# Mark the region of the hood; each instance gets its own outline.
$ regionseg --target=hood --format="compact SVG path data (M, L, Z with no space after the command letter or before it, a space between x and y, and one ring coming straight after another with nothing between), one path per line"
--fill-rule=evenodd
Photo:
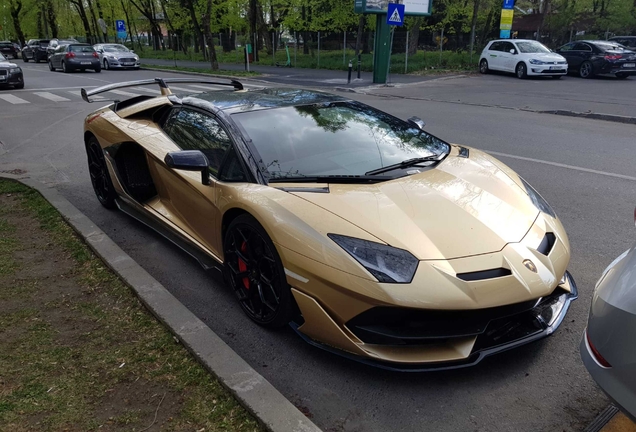
M7 61L0 61L0 68L16 68L19 66L15 63L14 63Z
M512 177L516 176L509 168L485 153L471 149L469 159L451 154L435 168L421 173L386 182L368 185L350 184L330 184L328 193L295 192L296 195L352 223L389 245L408 250L421 260L449 259L500 251L507 244L521 241L533 224L539 212L534 206L526 193Z
M561 61L562 62L567 60L564 57L559 54L553 53L528 53L527 56L531 58L548 62L557 62Z

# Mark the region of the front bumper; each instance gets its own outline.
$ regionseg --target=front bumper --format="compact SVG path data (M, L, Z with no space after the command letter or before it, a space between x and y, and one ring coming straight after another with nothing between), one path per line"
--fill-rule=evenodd
M105 58L108 62L109 68L136 68L140 67L140 59L115 59Z
M546 76L563 75L567 75L568 64L558 65L540 65L528 64L527 70L529 75Z
M486 357L524 345L551 335L559 327L568 311L571 302L578 298L578 290L572 276L566 271L564 284L557 287L552 294L532 301L502 307L471 311L420 311L421 315L434 315L433 319L424 320L409 328L403 328L400 336L395 330L397 326L390 327L381 325L370 326L348 325L345 329L357 336L376 342L367 345L373 351L368 351L366 356L356 355L333 347L328 343L321 343L309 337L300 330L302 326L295 322L291 323L292 328L306 341L312 345L353 360L387 370L407 372L417 372L455 369L473 366L482 361ZM420 352L422 358L426 358L426 351L432 351L434 356L443 357L449 341L458 342L465 357L460 359L441 361L406 362L388 361L384 359L374 358L374 354L391 353L395 358L399 358L398 350L405 350L415 352L422 348ZM294 292L295 298L307 307L306 300L300 299L297 292ZM425 334L419 338L414 333L414 328ZM388 345L379 345L383 337ZM402 344L397 342L401 338Z
M15 73L11 74L9 73L6 75L0 75L0 86L9 86L20 85L24 83L23 72L18 72L20 73Z

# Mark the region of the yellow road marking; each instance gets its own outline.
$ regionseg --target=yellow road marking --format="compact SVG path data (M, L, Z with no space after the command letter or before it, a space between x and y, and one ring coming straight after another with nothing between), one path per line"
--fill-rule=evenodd
M632 422L629 418L625 416L622 412L618 412L603 428L600 432L636 432L636 424Z

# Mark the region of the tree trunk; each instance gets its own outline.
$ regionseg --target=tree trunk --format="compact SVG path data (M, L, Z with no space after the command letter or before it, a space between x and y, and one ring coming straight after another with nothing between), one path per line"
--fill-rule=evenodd
M250 28L250 33L248 39L253 44L252 48L255 62L259 62L258 41L258 36L254 36L258 34L258 0L249 0L249 9L248 13Z
M203 53L205 57L205 49L204 36L200 26L196 17L196 12L194 8L193 0L186 0L185 4L189 12L192 23L193 28L196 38L195 49L195 53L199 52L199 47Z
M473 14L471 24L470 44L470 48L469 50L471 55L471 57L474 51L475 37L476 27L478 16L479 6L480 0L473 0L474 4L473 5Z
M22 8L22 4L21 0L10 0L9 4L10 6L10 13L13 23L15 32L21 44L24 45L25 43L25 37L20 23L19 14Z
M38 38L42 39L45 38L43 23L44 18L43 15L42 8L39 8L37 14L37 30Z
M549 1L547 0L543 0L543 8L542 8L540 21L537 29L536 40L539 41L541 40L541 32L544 25L545 19L549 5Z
M87 43L91 44L93 37L91 32L90 25L83 3L83 0L70 0L75 7L79 15L81 20L84 27Z
M236 44L235 38L236 40L236 32L234 32L230 29L226 29L228 30L223 31L221 35L221 42L224 53L232 52L235 48Z
M424 18L420 17L415 18L412 26L409 30L409 50L408 55L415 55L417 52L419 41L420 28L424 22Z
M355 53L356 59L359 54L362 47L362 43L365 24L365 18L366 18L364 14L361 14L359 18L357 34L356 40Z
M94 29L94 33L96 36L96 43L102 41L102 37L100 36L102 32L97 23L97 19L95 13L93 5L92 0L88 0L88 7L91 15L93 28Z
M47 0L46 5L46 17L51 34L52 38L58 38L58 32L57 18L56 14L52 0Z
M488 15L481 35L480 38L482 41L487 39L490 29L495 11L498 10L498 3L495 7L491 8L491 9Z
M212 71L213 70L218 70L219 68L213 37L210 28L210 20L212 9L212 4L213 0L207 0L207 8L206 13L202 17L202 23L204 27L205 37L206 37L209 53L209 58Z

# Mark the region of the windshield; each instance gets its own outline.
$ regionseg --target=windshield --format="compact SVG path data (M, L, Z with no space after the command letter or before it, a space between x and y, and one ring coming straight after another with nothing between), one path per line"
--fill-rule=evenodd
M103 45L103 50L107 52L127 52L129 51L128 48L122 45L105 45L104 47Z
M525 41L523 42L515 42L518 48L521 53L548 53L551 51L542 44L538 42L530 41Z
M365 105L354 102L337 102L270 109L233 114L233 118L244 129L251 139L271 177L275 178L335 175L365 175L366 172L414 158L431 156L449 152L450 148L448 144L399 119Z
M8 43L0 42L0 47L9 47L13 48L13 44L12 43Z
M1 53L0 56L0 61L5 61L7 60Z

